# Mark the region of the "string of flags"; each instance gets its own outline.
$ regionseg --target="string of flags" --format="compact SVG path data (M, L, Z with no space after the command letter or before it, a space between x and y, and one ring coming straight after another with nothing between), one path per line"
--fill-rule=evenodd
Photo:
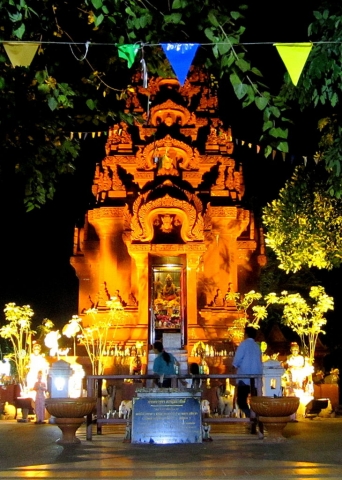
M181 85L184 85L187 75L200 44L194 43L161 43L162 49ZM307 43L273 43L283 61L292 81L296 86L314 43L305 42ZM20 66L29 67L40 45L47 42L6 42L2 41L4 47L13 67ZM139 49L142 49L142 58L140 61L144 74L144 86L147 87L147 72L143 46L136 44L125 44L123 45L116 45L118 49L118 57L127 61L128 68L132 67ZM70 132L70 139L77 135L79 139L86 139L88 135L94 138L107 134L106 130L97 132ZM250 148L255 148L256 153L260 153L261 147L243 140L235 139L237 145L246 145ZM68 42L72 52L77 61L81 61L86 58L91 42L86 42L84 55L80 58L76 57L72 49L73 44ZM272 160L279 153L277 150L272 150ZM284 161L286 160L286 152L280 152ZM307 162L307 156L302 156L305 166ZM291 154L291 162L295 159Z
M308 156L300 155L301 154L296 155L292 153L286 153L273 149L271 155L273 161L277 155L278 157L280 154L284 162L289 159L292 165L295 161L302 160L305 167L308 161ZM83 132L70 132L69 136L70 140L77 138L80 140L85 140L88 138L94 139L99 137L108 135L107 131L86 132L82 131ZM261 145L250 142L241 139L235 138L234 143L238 146L244 146L250 149L253 149L257 154L261 153ZM312 159L317 163L317 160L313 157Z
M160 43L162 49L181 85L185 82L187 75L200 44L194 43ZM313 43L305 42L303 43L273 43L283 61L292 81L296 86L313 46ZM39 47L43 42L8 42L2 41L4 47L13 67L20 66L25 67L29 67ZM131 68L134 63L137 54L140 49L142 50L142 66L146 69L146 64L143 58L144 47L149 45L130 44L118 45L115 44L118 50L118 56L127 61L128 68ZM80 58L76 57L72 49L72 43L68 43L76 60L81 61L86 58L89 48L92 44L86 41L84 55Z
M81 140L85 140L88 136L94 139L94 138L108 135L107 131L86 132L82 131L83 132L70 132L69 138L72 140L76 137Z

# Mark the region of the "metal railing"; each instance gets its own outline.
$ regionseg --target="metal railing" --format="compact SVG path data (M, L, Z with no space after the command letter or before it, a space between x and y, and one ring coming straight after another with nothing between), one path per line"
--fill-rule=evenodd
M156 387L155 383L159 380L159 375L151 374L149 375L90 375L86 377L87 387L87 396L97 398L96 419L97 435L102 434L102 425L107 424L126 424L127 419L117 418L103 418L102 409L102 394L103 380L116 382L121 380L123 382L129 380L141 383L141 387L145 387L148 380L152 381L152 386ZM192 380L202 380L202 384L212 380L220 380L226 382L226 379L238 381L237 380L249 379L253 389L254 386L258 396L262 394L262 375L220 374L199 375L185 374L180 374L176 375L164 375L165 379L171 378L171 388L177 388L186 389L181 381ZM205 418L206 423L220 423L251 422L255 423L255 415L251 410L251 418L225 417L213 417ZM86 430L87 440L92 440L93 415L91 413L87 418Z

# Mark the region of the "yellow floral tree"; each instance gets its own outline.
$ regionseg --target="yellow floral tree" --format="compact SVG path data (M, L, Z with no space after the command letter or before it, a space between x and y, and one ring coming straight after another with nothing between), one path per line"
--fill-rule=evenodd
M238 345L243 339L245 326L251 326L255 328L260 328L260 321L265 320L268 313L267 311L269 306L275 304L282 306L283 310L282 315L282 323L288 327L299 336L303 348L307 353L309 360L313 364L318 335L325 334L324 327L327 322L325 315L329 310L333 310L334 306L333 298L326 294L324 287L320 286L312 286L309 292L309 296L312 300L311 302L306 300L298 293L290 294L284 290L279 297L276 293L269 293L262 298L262 294L251 291L245 294L235 293L230 292L226 294L226 299L235 301L237 309L242 315L233 322L233 326L228 328L228 334L231 340ZM263 304L252 304L259 301L263 301Z
M113 297L106 303L110 311L105 315L101 313L99 314L97 308L92 308L84 312L92 317L92 322L90 326L85 327L82 322L82 318L77 315L72 316L71 320L63 327L62 333L69 338L74 338L74 343L77 336L81 344L84 345L92 366L92 375L103 375L104 367L104 359L107 353L108 336L110 328L114 327L112 338L115 337L117 328L120 322L124 317L125 313L123 308L117 297ZM74 344L74 356L75 354L75 342Z
M257 329L260 327L259 322L267 318L267 309L270 304L276 302L276 298L275 294L269 294L268 299L265 305L252 305L262 299L261 293L256 292L253 290L245 294L230 292L226 293L226 301L234 301L237 309L241 315L241 316L233 321L233 325L227 329L229 338L234 344L240 344L244 337L244 330L247 325L252 326Z
M323 328L327 322L325 315L329 310L333 310L334 306L333 298L326 294L324 287L320 286L313 286L310 290L309 295L312 300L310 304L298 293L290 294L284 290L279 297L274 294L270 294L272 303L277 303L283 306L283 310L282 323L292 329L300 338L302 346L307 353L310 362L313 366L318 334L326 334ZM267 302L268 295L264 298Z
M26 378L29 360L31 352L31 343L32 335L36 333L31 328L31 319L35 312L28 306L30 305L18 306L14 303L7 303L4 310L6 320L8 323L0 328L0 336L5 339L9 340L14 351L6 356L14 363L19 384L22 386L23 390L26 385Z

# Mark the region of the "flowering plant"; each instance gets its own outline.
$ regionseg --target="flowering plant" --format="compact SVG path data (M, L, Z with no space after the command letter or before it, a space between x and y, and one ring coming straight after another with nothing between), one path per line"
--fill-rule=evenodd
M20 385L24 388L26 384L26 377L31 349L31 336L36 333L31 328L31 319L34 313L29 305L18 306L14 303L7 303L4 310L5 316L8 323L0 328L0 336L5 339L9 340L12 344L13 352L7 355L6 355L14 364L16 368L16 372L18 379Z
M115 324L114 337L120 320L125 316L124 310L120 302L118 302L117 297L113 297L106 302L110 312L105 316L98 314L98 310L95 308L88 309L85 314L92 317L92 325L85 327L82 322L82 318L74 314L67 324L62 328L62 333L69 338L74 338L74 356L75 354L75 343L76 335L80 343L85 347L92 366L92 375L103 375L104 365L104 358L107 354L109 329Z

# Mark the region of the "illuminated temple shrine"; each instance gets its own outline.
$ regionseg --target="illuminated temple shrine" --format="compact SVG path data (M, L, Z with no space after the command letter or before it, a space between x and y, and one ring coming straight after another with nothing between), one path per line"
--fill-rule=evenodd
M230 126L224 126L217 115L218 105L217 91L210 89L208 76L193 67L183 87L176 79L155 78L149 80L148 87L144 88L139 77L133 84L126 103L127 112L132 112L143 120L131 126L123 122L109 128L104 158L96 167L92 190L95 200L94 208L87 211L84 228L75 230L74 253L71 262L79 280L79 315L96 306L99 315L106 315L108 299L115 297L123 307L124 314L111 329L109 341L122 346L132 346L138 341L144 342L147 353L154 340L166 338L190 356L194 345L202 341L226 356L227 329L239 315L233 302L225 301L226 291L243 292L251 289L260 265L265 263L262 234L255 225L252 212L242 207L245 190L242 164L234 159L234 141Z

